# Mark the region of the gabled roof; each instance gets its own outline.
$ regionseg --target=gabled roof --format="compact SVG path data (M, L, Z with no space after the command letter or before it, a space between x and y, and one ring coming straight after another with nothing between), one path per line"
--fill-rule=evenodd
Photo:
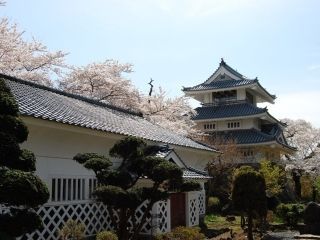
M269 93L266 89L262 87L257 78L253 79L249 79L225 63L226 62L222 59L218 68L206 81L202 83L192 87L183 87L183 91L190 94L199 92L203 91L214 90L230 90L245 86L255 88L253 87L257 87L262 95L267 99L272 102L276 97L276 96ZM228 79L224 79L225 76Z
M186 147L215 152L215 150L207 146L203 145L188 138L161 127L148 121L136 113L106 104L77 95L71 94L51 88L43 86L30 82L0 74L0 77L4 79L6 84L8 85L19 106L20 114L46 120L102 131L128 136L140 137L148 140Z
M159 151L155 156L163 158L167 160L171 160L176 164L182 168L183 172L183 178L188 179L196 179L201 180L199 179L206 180L211 179L211 178L206 171L202 171L191 167L186 164L174 150L175 149L171 149L168 145L163 145Z
M261 108L257 107L252 104L245 102L239 102L241 103L230 104L215 106L205 106L199 107L195 109L196 113L196 114L193 118L193 120L200 120L213 119L226 118L235 117L246 116L250 116L259 114L267 112L267 108Z

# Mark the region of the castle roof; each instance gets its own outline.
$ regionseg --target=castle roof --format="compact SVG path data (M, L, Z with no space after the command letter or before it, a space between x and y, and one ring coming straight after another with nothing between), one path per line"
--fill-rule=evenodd
M195 109L196 113L194 117L192 118L194 121L209 120L213 121L218 120L226 119L231 118L229 119L251 118L256 117L266 119L270 122L280 124L282 127L287 125L278 120L274 117L268 112L267 108L260 108L252 104L245 101L236 101L232 102L215 106L216 105L206 105L199 107Z
M281 130L277 124L270 124L270 127L267 132L263 132L253 128L249 129L243 129L223 131L217 131L211 134L213 134L213 135L226 140L233 140L239 145L256 145L260 144L264 145L269 144L275 144L280 146L284 148L289 151L295 151L296 149L288 144L283 136L283 134Z
M237 71L231 67L222 59L219 66L215 72L204 82L200 84L196 85L192 87L185 87L182 89L187 95L192 96L200 93L207 92L216 92L221 91L232 90L240 88L249 88L253 92L263 101L271 102L272 104L276 97L276 96L271 94L260 84L258 78L250 79L241 74Z
M227 118L231 118L245 116L249 116L261 114L267 112L267 108L261 108L257 107L252 104L245 102L240 102L238 103L230 104L214 106L205 106L199 107L195 109L196 113L196 114L193 118L193 120L207 120L212 119Z

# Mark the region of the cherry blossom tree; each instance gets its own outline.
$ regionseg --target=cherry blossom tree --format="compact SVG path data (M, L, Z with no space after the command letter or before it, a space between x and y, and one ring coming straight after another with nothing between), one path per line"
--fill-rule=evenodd
M311 123L301 119L298 120L284 119L282 121L288 124L288 125L285 129L284 133L287 140L290 145L295 147L298 149L294 155L285 155L289 168L295 168L302 169L308 171L320 171L320 129L314 127Z
M45 45L34 39L28 41L24 39L24 32L18 29L17 24L12 24L8 19L4 18L0 20L0 73L18 77L27 80L33 81L50 87L53 83L51 79L55 76L60 77L66 67L65 60L66 53L62 52L63 51L50 52Z
M159 91L155 91L153 95L149 96L143 96L141 102L140 109L146 118L155 123L165 128L170 129L180 134L185 135L192 135L196 134L196 130L192 128L195 125L191 118L195 113L195 112L191 107L188 102L188 98L183 96L179 97L169 98L164 90L160 86Z
M140 96L138 91L129 79L127 79L124 75L132 72L132 65L127 63L123 64L115 60L107 60L100 63L93 63L80 67L74 67L73 71L66 75L66 78L62 79L60 83L60 88L65 91L81 95L114 105L134 110L138 110Z
M81 95L128 109L141 112L145 118L167 129L170 129L180 134L187 135L196 132L191 128L194 124L190 117L195 113L188 102L188 98L182 97L169 98L166 92L161 88L157 91L152 91L147 95L141 94L129 79L124 76L132 72L132 65L127 63L120 63L114 60L107 60L101 63L94 63L81 67L74 68L60 83L60 89L72 93Z

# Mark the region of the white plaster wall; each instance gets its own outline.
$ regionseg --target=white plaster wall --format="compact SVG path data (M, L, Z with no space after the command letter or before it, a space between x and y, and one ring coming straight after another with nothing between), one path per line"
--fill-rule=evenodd
M93 172L86 169L72 159L77 153L93 152L108 155L108 151L115 142L117 140L106 137L101 137L80 133L65 130L65 129L52 128L39 125L27 124L29 131L29 136L27 141L21 145L22 147L33 151L37 158L36 168L37 166L36 174L40 176L49 186L51 177L58 176L94 176ZM114 165L118 165L120 162L113 158Z
M210 132L211 131L223 131L228 130L245 129L249 129L253 128L260 129L259 120L260 119L254 118L247 118L245 119L241 119L227 120L213 121L209 121L197 122L197 126L196 126L199 130L204 131ZM228 122L236 122L239 121L240 123L240 128L236 128L230 129L227 127ZM205 130L204 128L204 124L211 124L209 123L214 123L216 127L215 129L210 130Z
M204 95L204 103L212 103L212 93L207 93L205 94Z
M246 92L245 88L240 88L242 89L237 89L237 100L245 100L246 98Z
M37 169L36 174L38 175L50 185L50 179L54 176L94 176L93 172L86 169L72 159L77 153L82 153L91 152L108 155L109 149L113 146L115 142L124 137L125 136L101 132L58 123L28 118L24 120L28 127L29 131L29 136L27 141L21 145L22 147L33 151L37 158ZM200 169L204 169L208 160L212 158L213 154L208 151L204 151L188 148L172 145L179 156L184 162L192 167ZM119 165L120 161L116 159L111 159L115 167ZM148 144L155 144L157 143L149 141Z
M187 165L200 170L204 170L209 162L214 158L214 155L213 154L209 154L209 152L206 153L202 151L192 150L193 149L188 150L188 151L176 148L175 150L180 157Z

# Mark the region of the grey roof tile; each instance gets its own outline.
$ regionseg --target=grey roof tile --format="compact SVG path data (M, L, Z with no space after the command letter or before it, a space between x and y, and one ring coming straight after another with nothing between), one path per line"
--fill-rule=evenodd
M250 85L258 82L256 81L258 80L241 79L239 80L226 80L212 81L211 83L205 84L207 83L202 83L198 85L191 87L187 87L182 90L184 91L190 91L209 90L219 89L232 88L242 86Z
M149 140L204 150L211 151L216 151L216 150L183 136L161 127L148 121L136 113L80 96L67 93L61 91L36 84L4 75L0 75L0 77L4 78L6 83L10 88L15 98L18 103L21 114L34 117L62 123L103 131L129 136L134 136L143 138Z
M209 174L203 173L201 173L196 171L192 169L187 169L183 170L183 178L190 179L205 179L207 180L213 178L208 175Z
M213 133L215 135L223 138L227 140L233 140L237 142L237 144L252 144L268 142L276 140L275 139L275 137L271 135L263 133L255 129L241 129L239 130L218 131Z
M191 87L185 87L184 86L183 91L189 92L187 91L197 91L210 90L234 88L242 86L246 86L250 85L255 84L260 88L268 95L275 100L276 96L269 93L259 82L257 78L253 79L249 79L247 78L231 67L222 59L219 65L219 66L213 74L204 82L195 86ZM220 79L214 79L212 82L211 79L221 67L225 68L228 71L239 78L239 80L231 79L222 80ZM208 83L210 79L211 83Z
M240 102L238 103L221 105L217 106L205 106L199 107L195 109L196 113L197 114L193 117L193 121L194 120L217 119L222 118L236 117L243 116L247 116L259 114L266 112L267 112L267 108L261 108L257 107L252 104L244 102Z
M292 150L296 150L297 149L289 145L288 144L285 139L282 142L278 139L281 134L282 136L282 131L278 124L270 124L270 128L267 132L262 132L258 130L253 128L249 129L229 130L227 131L217 131L211 134L223 138L227 140L232 140L236 141L237 144L254 144L271 142L275 142L287 148Z

